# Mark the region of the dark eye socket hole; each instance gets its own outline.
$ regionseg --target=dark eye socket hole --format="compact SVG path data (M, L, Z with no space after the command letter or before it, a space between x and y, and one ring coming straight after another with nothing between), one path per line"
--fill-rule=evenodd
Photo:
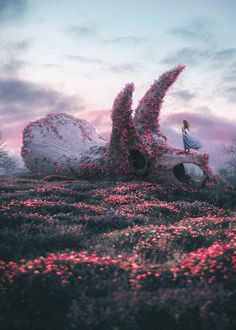
M144 168L146 164L146 161L144 156L137 150L131 150L129 154L131 162L132 162L133 167L137 170L145 169Z
M191 177L187 174L183 163L181 163L179 164L175 166L174 165L173 171L176 178L181 182L187 183L190 179Z
M203 182L204 178L204 174L202 170L197 165L189 163L181 163L174 166L173 171L174 174L177 179L181 182L191 184L199 184L199 185Z

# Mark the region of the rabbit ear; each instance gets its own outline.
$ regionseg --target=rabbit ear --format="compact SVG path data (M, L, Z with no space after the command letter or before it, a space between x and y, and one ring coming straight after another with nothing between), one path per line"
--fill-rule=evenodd
M109 146L108 151L109 158L115 159L117 157L120 159L125 156L128 150L128 142L130 138L134 131L133 121L132 116L132 96L134 89L134 84L127 84L124 88L118 95L115 100L113 105L112 116L112 130L110 142Z
M159 128L159 120L160 112L164 97L166 93L169 88L176 80L185 67L184 65L178 65L178 66L169 71L168 71L161 75L157 81L156 80L146 93L139 103L138 107L135 111L134 122L135 128L141 133L145 133L145 131L153 132L158 134Z

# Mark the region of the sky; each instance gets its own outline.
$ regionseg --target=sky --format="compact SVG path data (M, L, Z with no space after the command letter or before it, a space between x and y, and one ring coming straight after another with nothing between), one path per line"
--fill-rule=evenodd
M185 64L186 68L166 96L161 115L161 128L167 136L169 143L177 147L182 147L181 128L183 118L189 120L193 131L201 140L204 146L202 152L210 153L210 162L213 167L221 166L225 160L223 149L228 145L236 131L236 40L235 36L236 26L235 14L236 8L236 0L144 0L67 0L0 0L0 131L6 141L8 150L13 154L19 155L22 143L22 131L28 123L53 112L64 112L92 122L99 133L108 138L111 130L111 110L114 98L127 82L132 82L136 85L133 100L134 110L145 92L159 75L179 64Z

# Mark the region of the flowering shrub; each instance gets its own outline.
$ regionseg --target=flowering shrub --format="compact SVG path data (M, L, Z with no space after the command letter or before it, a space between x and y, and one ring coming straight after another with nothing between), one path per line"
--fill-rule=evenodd
M234 322L235 293L236 245L236 222L234 205L225 203L234 197L234 192L229 189L213 191L206 187L199 190L182 184L178 187L137 181L125 182L114 180L87 181L83 180L46 182L28 179L3 179L1 183L0 230L0 322L3 329L27 328L64 329L82 328L87 329L144 329L153 318L167 329L188 329L190 323L194 330L198 330L199 323L191 323L191 317L199 319L206 329L219 326L222 330L228 330ZM220 315L223 307L225 313L216 323L209 315Z
M73 251L57 254L50 254L46 257L40 257L31 261L27 261L21 258L20 263L12 262L7 263L1 262L0 267L2 278L2 282L5 285L0 288L4 291L6 287L17 285L16 283L19 276L23 274L25 279L26 275L31 281L35 278L39 277L45 278L49 277L55 279L53 280L58 281L63 285L67 285L71 282L77 282L78 286L82 281L82 285L88 279L84 276L93 276L91 268L94 267L95 276L97 276L96 272L100 271L105 273L110 272L118 279L119 275L116 270L120 269L129 270L134 264L133 262L136 258L136 256L125 259L121 256L119 256L115 259L110 256L98 256L95 254L89 254L85 251L78 252ZM87 288L92 291L92 288ZM95 287L96 283L94 283Z
M172 287L176 285L184 286L196 283L206 283L210 285L217 282L222 284L227 288L235 288L236 264L236 234L229 233L230 240L229 243L223 244L215 242L208 248L200 248L188 254L183 255L183 258L174 265L168 265L168 263L158 267L156 264L145 264L145 267L137 267L131 280L132 285L138 289L147 290L154 290L164 286Z
M197 201L191 202L175 201L177 202L173 202L173 207L177 207L184 216L185 217L189 216L193 217L197 217L206 215L206 214L210 216L211 215L217 214L218 216L222 216L227 214L227 211L224 210L216 207L206 202L201 202Z
M230 240L227 244L213 243L209 248L200 248L195 251L183 256L181 260L177 262L175 267L166 265L160 266L150 263L144 263L135 252L129 258L122 255L118 255L114 257L108 255L100 256L94 253L89 255L87 251L76 252L76 251L65 252L58 254L49 254L48 256L28 261L21 258L20 263L12 262L0 262L1 279L1 291L4 292L9 287L14 287L20 285L17 279L23 275L31 281L39 276L43 279L48 277L52 278L63 285L77 285L84 284L88 280L87 276L92 276L95 282L98 270L108 274L106 276L112 275L111 281L115 283L119 280L120 272L125 272L126 280L121 281L120 285L131 286L135 288L146 288L155 279L160 286L163 282L166 286L170 280L171 282L179 281L185 283L192 283L193 281L207 281L209 285L214 282L221 282L227 286L235 284L236 266L236 233L229 233ZM151 235L145 241L142 237L133 250L139 253L154 246L158 238L165 236L166 240L171 239L171 234L161 228L158 232L157 228L148 228ZM137 228L133 228L136 235L138 233ZM94 290L93 285L87 290ZM140 227L141 237L143 235ZM177 230L177 235L181 232ZM95 270L91 271L94 266ZM187 230L182 228L179 230Z
M180 268L183 275L188 277L188 282L195 280L206 281L210 284L216 281L219 282L223 282L227 286L231 286L236 284L236 235L233 233L233 239L228 243L222 244L215 242L208 249L200 248L195 251L190 253L182 259Z
M104 208L100 206L92 205L86 204L88 203L78 202L79 203L70 204L62 202L54 202L41 199L37 199L31 200L32 199L24 201L18 202L13 201L7 204L2 206L2 211L8 211L13 208L16 210L19 209L23 211L28 209L38 211L40 211L45 214L50 214L59 213L59 211L77 213L79 212L81 214L85 212L87 213L96 214L102 214L104 210Z
M132 252L158 262L161 263L169 258L173 258L173 251L179 251L180 254L184 251L191 251L201 246L205 246L207 247L217 240L227 239L228 233L232 233L236 228L235 218L205 218L196 218L197 224L198 225L192 226L191 221L195 220L191 218L177 224L168 226L164 225L151 225L145 226L135 225L126 229L121 232L112 232L103 235L107 238L106 245L108 245L110 240L110 246L119 250L122 251L129 248ZM226 227L222 231L222 224Z

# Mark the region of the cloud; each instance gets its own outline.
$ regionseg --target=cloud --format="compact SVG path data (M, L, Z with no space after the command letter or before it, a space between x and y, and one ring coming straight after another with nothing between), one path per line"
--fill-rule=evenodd
M112 127L112 123L111 116L112 110L110 109L100 109L96 110L87 112L83 112L80 117L85 119L91 123L92 123L97 132L101 135L108 140L109 140L111 132Z
M117 74L136 73L142 70L144 66L140 63L136 62L131 62L133 63L128 62L117 64L118 63L105 62L101 59L88 57L76 55L67 55L66 58L70 60L72 60L78 62L76 63L92 65L91 64L97 65L103 70L111 72Z
M22 15L25 11L28 5L28 1L26 0L0 0L0 22L3 23L4 21L13 19Z
M7 141L11 138L11 148L14 150L20 147L21 143L19 136L21 135L21 131L29 122L44 116L49 113L54 112L65 112L73 115L84 109L83 100L77 97L67 96L51 88L42 86L28 81L9 79L0 79L0 115L1 129ZM18 131L17 135L18 137L14 143L12 136L14 130Z
M68 32L74 36L74 37L78 38L82 37L93 36L97 34L97 28L93 27L95 26L87 25L74 25L67 29L67 33Z
M236 59L235 62L232 63L224 70L221 83L222 83L222 81L227 84L230 83L235 83L236 85Z
M213 60L218 61L216 62L224 61L233 60L231 59L236 58L236 48L227 48L229 49L225 49L218 51L213 52L212 56Z
M195 108L196 112L196 116L198 114L200 114L201 117L203 115L205 117L209 116L213 116L212 110L209 107L205 106L198 106L196 107Z
M103 62L102 60L95 58L90 58L82 56L74 55L67 55L66 58L80 63L93 64L102 64Z
M69 105L67 104L72 100L69 98L64 96L60 93L54 90L40 86L40 85L25 81L20 80L8 79L0 79L0 100L1 104L15 104L23 106L29 105L38 107L41 106L49 106L55 109L57 107L62 108Z
M25 67L28 63L25 61L14 59L11 60L4 64L0 67L0 72L9 76L10 75L16 75L21 69Z
M189 101L193 99L196 95L196 94L190 92L184 89L174 92L171 93L173 96L178 98L184 101Z
M143 65L139 63L131 62L133 63L126 62L128 63L118 64L114 64L106 66L106 68L107 70L117 74L130 73L135 73L141 71L143 69Z
M14 59L18 59L18 57L25 54L31 47L34 41L31 39L20 39L22 40L12 41L13 40L7 41L2 41L1 44L1 58L10 60L14 58Z
M14 45L16 50L21 51L23 51L28 50L32 43L32 40L27 39L23 39L25 40L16 41Z
M169 56L163 58L161 63L170 64L174 64L184 62L185 64L196 65L201 64L201 62L211 62L213 69L220 64L236 59L236 48L228 48L224 49L219 47L214 33L214 29L215 22L208 18L204 17L200 17L192 19L189 23L182 26L174 27L167 32L174 37L178 37L182 39L186 42L186 46L176 50Z
M164 57L161 61L161 63L175 65L178 63L183 63L187 65L196 65L202 62L208 61L209 59L212 55L212 53L210 49L202 49L198 47L184 47L180 49L179 49L172 54L172 55Z
M171 28L170 32L173 36L177 36L182 38L186 40L201 40L205 41L209 40L210 36L203 34L202 31L199 31L182 27L177 27L172 29Z
M0 63L0 74L5 76L8 77L16 77L21 70L26 66L30 66L30 63L24 60L26 52L29 50L33 42L31 39L21 39L23 40L2 42L1 46L2 46L1 50Z
M213 94L226 99L227 101L232 102L236 102L236 58L235 61L231 62L227 66L223 67L222 75L220 80L215 88L213 92Z
M169 56L164 57L161 61L161 63L174 65L177 63L183 63L189 65L197 65L203 63L207 63L207 64L211 63L213 68L214 69L220 65L227 64L231 61L236 60L236 48L230 48L226 49L218 50L212 48L190 47L184 47L175 51Z
M148 40L148 38L144 37L129 36L126 36L122 37L117 37L110 39L105 40L104 42L110 44L128 45L134 46L142 44L147 42Z
M224 66L223 65L220 79L217 84L213 91L213 95L224 99L229 102L235 103L236 101L236 58L235 61L228 63L229 64Z
M224 96L228 101L232 102L236 102L236 84L232 86L228 86L222 87L220 88L219 91L223 97Z
M169 30L168 32L175 37L178 37L186 41L192 41L190 42L200 41L206 43L208 43L214 41L214 36L212 32L212 22L208 19L202 18L198 18L192 20L187 24L181 27L175 27Z
M227 72L226 71L223 77L223 81L226 82L231 82L235 83L234 82L236 83L236 69L232 70L231 70Z

